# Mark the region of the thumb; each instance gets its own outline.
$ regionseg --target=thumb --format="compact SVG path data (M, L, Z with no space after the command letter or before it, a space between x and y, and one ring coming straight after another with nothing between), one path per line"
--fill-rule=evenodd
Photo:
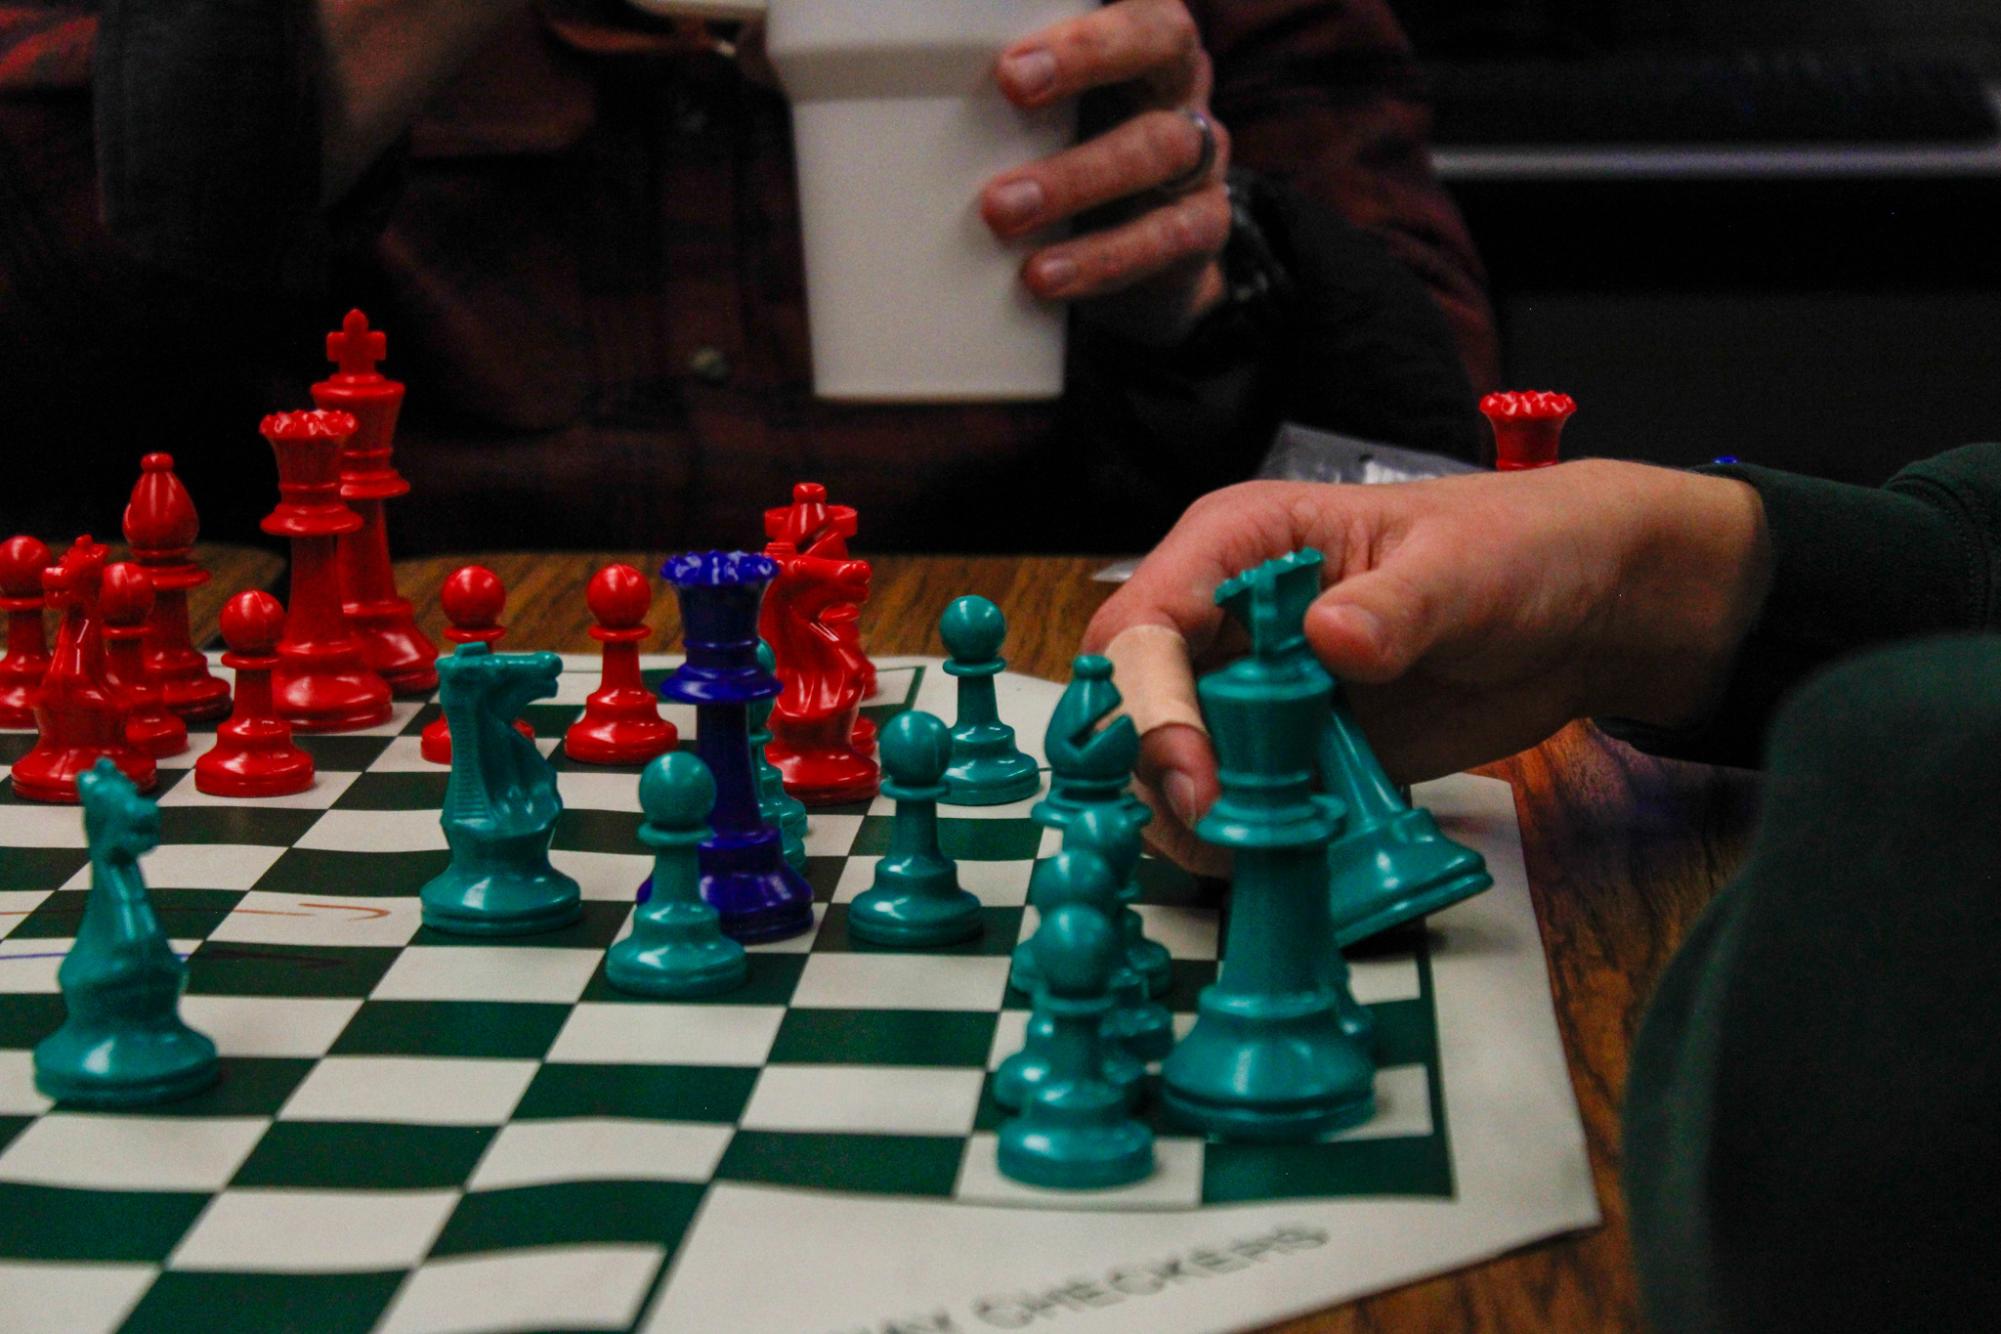
M1326 667L1338 677L1370 684L1388 683L1404 674L1457 625L1462 624L1467 554L1415 551L1406 544L1382 566L1345 579L1327 589L1310 608L1305 623L1306 640Z

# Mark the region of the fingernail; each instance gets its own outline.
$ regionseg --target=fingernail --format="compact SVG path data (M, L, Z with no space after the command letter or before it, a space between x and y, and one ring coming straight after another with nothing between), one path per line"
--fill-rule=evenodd
M1170 771L1164 779L1163 786L1170 807L1181 824L1192 828L1198 817L1195 786L1192 779L1186 774L1179 771Z
M1337 608L1337 614L1347 622L1351 636L1362 641L1368 653L1372 656L1380 654L1385 647L1385 632L1382 620L1373 612L1356 604Z
M1054 292L1060 292L1076 281L1079 271L1077 262L1065 256L1058 255L1045 258L1036 262L1034 267L1037 284Z
M1053 86L1056 76L1056 62L1052 53L1045 49L1034 48L1007 56L1003 62L1003 72L1006 79L1022 97L1039 96Z
M1025 225L1038 216L1045 204L1045 192L1039 183L1031 179L1019 179L996 188L991 197L994 214L1001 225L1012 227Z

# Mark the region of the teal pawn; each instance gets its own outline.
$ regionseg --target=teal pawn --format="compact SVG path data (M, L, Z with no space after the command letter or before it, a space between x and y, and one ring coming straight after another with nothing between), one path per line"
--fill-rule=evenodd
M693 754L677 751L661 755L648 764L639 783L639 800L645 819L637 837L655 851L651 896L636 909L631 934L609 948L606 978L618 990L647 996L690 997L713 995L734 989L746 980L748 968L744 946L722 934L717 911L700 897L697 847L709 834L708 818L717 798L714 780L706 765Z
M947 804L963 806L997 805L1027 799L1041 788L1038 764L1016 746L1014 729L999 719L994 679L1006 666L999 652L1006 636L1006 621L997 606L985 598L968 595L952 601L940 618L939 632L950 656L943 669L958 680L958 719L952 730L951 762L946 772Z
M784 791L781 771L769 760L765 749L772 739L769 721L776 703L776 696L751 701L747 707L750 746L756 778L760 811L764 821L780 831L783 858L797 871L805 871L805 840L808 830L808 812L804 803ZM764 674L776 674L776 657L768 643L759 640L758 661Z
M1141 804L1093 807L1079 814L1065 830L1064 846L1078 845L1099 852L1113 869L1122 905L1118 923L1130 967L1141 976L1148 996L1164 995L1171 984L1171 954L1165 946L1145 935L1144 920L1133 905L1139 894L1137 871L1143 851L1142 828L1152 816Z
M958 885L956 864L940 850L937 805L947 790L943 780L951 750L951 734L936 716L915 710L898 714L882 731L878 745L884 776L880 791L897 801L889 852L878 862L871 888L859 895L850 907L849 929L858 939L886 946L925 947L955 943L976 936L982 928L981 901Z
M1481 893L1493 884L1481 854L1443 835L1429 811L1411 806L1385 774L1337 687L1321 742L1320 767L1326 790L1344 802L1348 815L1344 833L1328 849L1328 870L1336 941L1343 948Z
M1083 902L1070 902L1045 915L1034 938L1044 985L1038 1008L1051 1024L1048 1075L1030 1090L1020 1114L1004 1123L999 1131L998 1167L1006 1177L1035 1186L1064 1189L1104 1188L1135 1182L1152 1173L1154 1162L1152 1130L1131 1116L1125 1094L1104 1077L1102 1023L1112 1004L1107 991L1123 951L1118 935L1103 915Z
M64 1025L34 1048L35 1085L47 1097L74 1107L123 1108L173 1101L199 1092L215 1082L220 1071L214 1042L181 1021L177 1002L186 982L187 966L174 955L153 909L137 861L159 845L159 817L155 803L142 797L111 760L101 759L78 779L93 876L81 927L57 974L68 1013Z
M535 745L512 725L526 703L553 695L562 664L556 653L496 654L485 643L466 643L438 663L441 699L453 741L452 763L441 820L453 856L447 868L420 889L424 925L450 934L511 935L555 930L581 917L581 894L577 881L553 868L548 856L556 822L563 809L554 770Z
M1082 905L1109 922L1118 907L1116 883L1109 865L1093 851L1071 848L1035 865L1029 893L1045 922L1065 905ZM1051 1077L1060 1035L1052 1013L1045 1004L1048 994L1038 957L1033 965L1038 979L1035 991L1036 1007L1029 1017L1022 1048L1005 1059L994 1076L993 1093L997 1104L1012 1111L1024 1108L1032 1092ZM1105 984L1106 999L1101 1026L1100 1074L1135 1108L1144 1096L1145 1059L1124 1042L1118 1021L1121 1007L1134 1001L1138 983L1124 963L1122 952L1115 956ZM1018 948L1017 956L1040 956L1040 928L1035 937Z

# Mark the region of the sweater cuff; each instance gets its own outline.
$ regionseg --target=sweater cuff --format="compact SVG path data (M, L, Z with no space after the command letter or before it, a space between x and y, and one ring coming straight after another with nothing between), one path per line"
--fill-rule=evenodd
M1682 728L1661 728L1625 719L1596 719L1602 730L1655 755L1750 767L1761 763L1765 732L1779 704L1805 676L1837 655L1920 635L1978 625L1986 619L1986 561L1976 528L1962 519L1967 493L1950 484L1959 452L1906 469L1883 488L1868 488L1741 464L1707 465L1695 471L1742 480L1760 493L1773 560L1771 591L1742 646L1719 704L1705 720Z
M328 230L321 211L321 62L315 5L292 0L105 0L95 59L95 111L100 183L106 226L122 244L148 262L177 274L237 289L303 291L319 284L325 267Z

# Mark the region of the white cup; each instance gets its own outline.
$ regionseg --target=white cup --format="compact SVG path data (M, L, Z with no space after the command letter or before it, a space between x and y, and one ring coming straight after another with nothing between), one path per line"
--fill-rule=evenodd
M1066 311L1032 297L1020 279L1020 263L1036 243L999 241L978 214L979 188L994 175L1061 150L1075 135L1074 105L1024 113L1005 99L994 76L998 54L1013 41L1063 19L1091 12L1098 0L768 0L767 51L793 104L815 392L823 398L878 401L1032 400L1061 395Z

